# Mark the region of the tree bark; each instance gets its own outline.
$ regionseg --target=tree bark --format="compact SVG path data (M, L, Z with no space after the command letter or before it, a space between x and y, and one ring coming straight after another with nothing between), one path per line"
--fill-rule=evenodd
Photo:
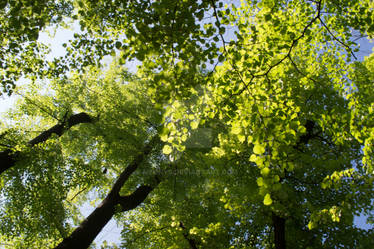
M158 184L161 180L155 175L156 185L152 186L143 185L137 188L132 194L125 196L120 196L120 191L122 187L128 179L152 150L156 142L159 142L159 137L157 136L146 144L141 153L137 156L134 159L119 176L108 195L94 211L73 231L71 235L63 240L55 249L87 249L102 229L110 220L116 212L122 212L134 209L144 201L148 195Z
M81 224L73 231L71 235L63 240L55 249L82 248L88 248L89 246L102 229L111 219L115 212L115 199L108 196L101 203Z
M31 146L47 141L52 135L52 134L56 134L58 137L62 135L65 131L78 124L85 123L89 123L93 122L93 118L86 113L82 112L82 113L72 115L67 119L62 122L62 123L58 124L43 132L39 135L27 143Z
M275 248L278 249L286 249L285 229L285 219L281 217L280 217L273 213L272 216L274 232L274 238Z
M5 150L0 152L0 174L1 174L6 170L14 165L17 161L17 159L19 152L13 152L12 150L8 149Z
M36 137L29 141L28 144L31 147L43 142L47 141L53 134L60 136L67 130L76 125L83 123L91 123L95 120L91 116L86 113L82 112L82 113L72 115L67 119L60 123L55 125L49 129L43 132ZM18 159L21 152L17 151L13 152L10 148L0 152L0 174L1 174L8 169L14 166Z
M55 249L83 249L88 248L93 241L97 236L103 228L111 219L117 210L121 212L131 210L135 208L143 202L148 195L156 186L151 186L143 185L136 189L130 196L124 196L120 197L110 193L92 213L73 231L71 235L63 240ZM118 203L122 207L123 208L119 210L115 208Z
M184 237L188 242L191 249L198 249L197 244L195 240L191 238L190 237L186 228L182 222L181 221L179 225L183 230L183 235Z

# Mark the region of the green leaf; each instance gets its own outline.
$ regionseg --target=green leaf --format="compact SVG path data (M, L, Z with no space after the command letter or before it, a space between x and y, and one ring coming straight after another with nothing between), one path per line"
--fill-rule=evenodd
M167 141L169 137L168 134L162 134L164 135L160 135L160 137L161 141L166 142Z
M265 153L265 147L263 145L259 144L255 144L254 149L253 147L253 152L256 154L260 155L264 153Z
M197 129L199 125L199 122L197 121L193 121L190 123L191 129Z
M169 145L165 145L163 148L163 153L166 155L170 154L172 151L172 147Z
M315 228L315 226L314 222L310 221L309 221L308 225L308 229L311 230L314 228Z
M266 194L263 201L264 205L268 206L272 204L272 202L273 202L269 193L267 194Z
M263 176L267 176L270 172L270 169L268 167L264 167L266 168L261 169L261 173Z
M246 137L244 135L240 134L239 133L238 138L239 142L243 143L244 142Z
M257 160L257 156L254 154L253 153L250 157L250 161L252 162L256 162Z
M242 130L240 126L234 126L231 131L232 133L236 135L240 134Z

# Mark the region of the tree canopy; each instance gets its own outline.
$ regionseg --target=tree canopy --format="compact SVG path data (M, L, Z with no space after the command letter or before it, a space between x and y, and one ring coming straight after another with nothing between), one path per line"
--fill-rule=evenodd
M159 0L110 1L72 0L50 1L6 1L0 1L0 29L3 34L0 61L0 76L4 94L21 96L16 105L5 114L0 129L0 245L9 248L88 248L109 220L116 219L121 229L121 245L102 244L102 248L356 248L368 248L374 244L374 149L374 54L358 60L356 55L360 50L358 39L374 38L374 2L369 0L311 1L300 0L226 1ZM74 39L62 45L66 51L65 56L47 59L48 47L38 39L40 33L52 28L62 29L74 26ZM88 217L82 217L80 207L90 201L96 208ZM363 229L354 222L354 217L364 215L372 229ZM103 63L104 56L111 56L110 66ZM133 60L138 66L129 70L126 66Z

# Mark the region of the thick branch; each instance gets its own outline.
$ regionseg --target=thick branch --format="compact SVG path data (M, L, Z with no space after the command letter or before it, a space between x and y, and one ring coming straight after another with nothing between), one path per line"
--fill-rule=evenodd
M82 112L82 113L72 115L66 120L65 120L60 124L58 124L43 132L39 135L27 143L31 146L47 141L53 134L56 134L57 136L61 136L65 131L69 129L73 126L82 123L89 123L93 122L93 118L86 113Z
M120 204L122 208L120 212L131 210L135 208L143 202L151 191L153 190L155 186L154 186L143 185L138 188L131 194L127 196L120 196L118 199L118 204Z
M73 126L83 123L92 123L94 119L86 113L81 113L72 115L61 123L56 125L45 131L33 139L28 142L28 145L32 147L38 144L46 141L54 134L61 136L65 131L69 129ZM9 149L0 152L0 174L6 170L14 166L18 159L20 152L13 152Z
M19 152L13 152L9 149L7 149L5 150L0 152L0 174L6 170L11 167L16 163Z
M179 225L183 230L183 235L184 237L188 242L191 249L198 249L197 244L195 240L191 238L190 237L186 229L186 228L182 222L181 221Z
M150 154L151 151L156 144L160 142L160 139L157 134L156 136L151 139L144 147L142 152L137 155L134 159L126 168L120 175L116 182L115 183L110 193L111 194L118 195L120 190L121 189L123 185L131 175L138 167L145 157Z
M285 229L285 219L281 217L280 217L273 213L272 220L273 218L274 236L274 240L275 248L278 249L286 249Z
M145 200L148 195L156 186L150 186L142 185L131 194L132 195L117 198L113 195L109 194L107 196L95 210L75 229L71 235L63 240L55 249L77 249L75 248L83 249L88 248L93 241L97 236L106 224L110 221L113 216L118 210L116 210L116 205L120 204L122 208L120 212L128 211L134 209L138 206Z
M126 168L120 175L114 184L110 192L98 207L74 230L71 235L63 240L55 249L74 249L78 248L81 249L88 248L93 241L102 229L110 220L116 212L116 205L119 204L123 209L118 211L127 211L135 208L144 201L148 194L157 186L148 186L142 185L130 195L121 197L119 194L120 190L131 175L139 166L151 151L155 144L159 140L158 135L146 144L142 151ZM157 185L160 181L159 178L156 176Z
M94 211L73 231L71 235L64 239L55 249L73 249L78 248L83 249L88 247L100 232L104 226L108 223L115 213L115 199L108 195Z

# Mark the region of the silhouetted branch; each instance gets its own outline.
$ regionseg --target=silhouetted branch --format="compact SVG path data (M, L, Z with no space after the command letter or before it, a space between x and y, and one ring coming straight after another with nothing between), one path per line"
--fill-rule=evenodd
M72 115L64 120L60 123L43 132L39 135L28 142L28 145L31 147L46 141L54 134L59 137L66 131L72 127L79 124L84 123L91 123L95 120L88 114L83 112L81 113ZM6 170L14 166L18 159L21 152L10 149L5 150L0 152L0 174Z

